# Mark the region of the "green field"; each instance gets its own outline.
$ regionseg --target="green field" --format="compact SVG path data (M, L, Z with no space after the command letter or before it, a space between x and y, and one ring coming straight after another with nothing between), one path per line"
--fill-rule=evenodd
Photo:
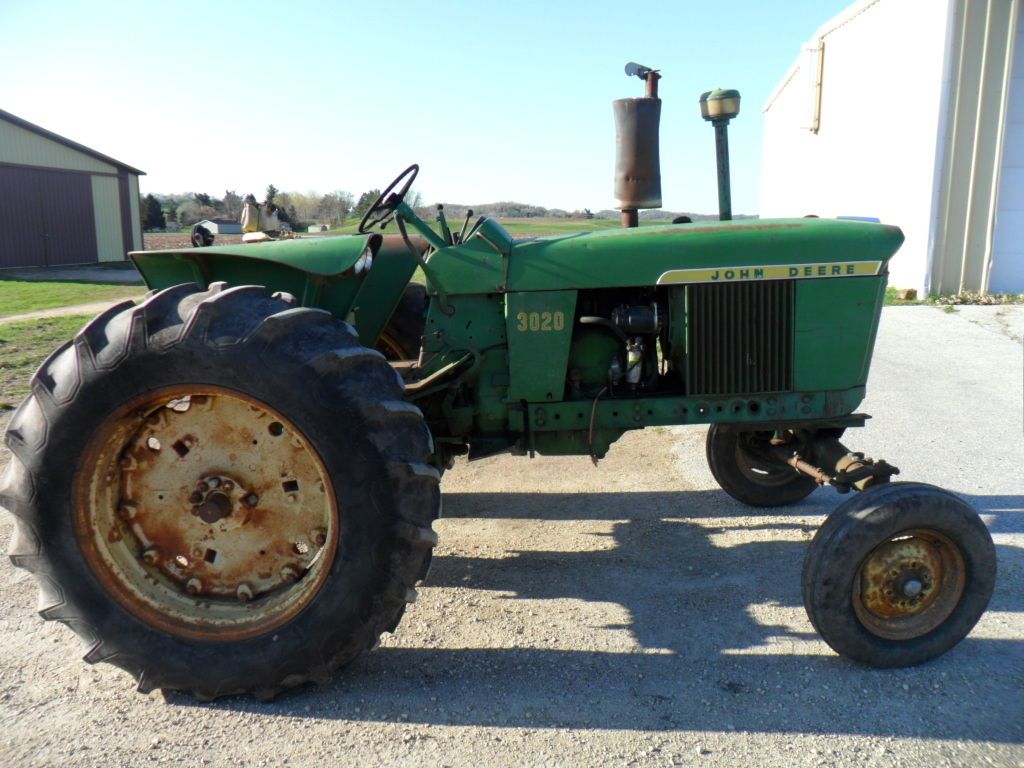
M91 319L91 315L73 315L60 317L15 321L0 325L0 411L12 408L28 394L31 376L42 361L63 342L71 338Z
M96 283L16 280L10 279L0 279L0 318L43 310L96 302L109 301L126 298L135 298L143 295L146 290L144 286L115 283Z

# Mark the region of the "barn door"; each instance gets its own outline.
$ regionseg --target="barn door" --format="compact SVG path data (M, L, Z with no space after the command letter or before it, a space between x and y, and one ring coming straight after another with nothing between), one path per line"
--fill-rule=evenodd
M36 170L22 167L0 166L0 267L46 266L45 226L43 222L43 213L39 198Z
M87 174L14 166L0 166L0 267L27 266L53 266L67 264L96 263L98 256L91 179Z

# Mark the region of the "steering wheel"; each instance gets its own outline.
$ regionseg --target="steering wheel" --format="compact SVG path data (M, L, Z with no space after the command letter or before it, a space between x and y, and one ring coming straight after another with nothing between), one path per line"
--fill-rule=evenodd
M410 189L418 174L419 168L418 164L413 164L397 176L380 195L364 214L359 223L358 230L359 234L365 234L381 224L389 220ZM398 192L392 191L405 180Z

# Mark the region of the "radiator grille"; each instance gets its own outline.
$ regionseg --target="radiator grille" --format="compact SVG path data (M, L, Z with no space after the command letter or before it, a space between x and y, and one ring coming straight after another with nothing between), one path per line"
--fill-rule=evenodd
M791 390L792 352L793 280L691 285L687 287L688 357L687 393L691 395L725 395L783 391Z

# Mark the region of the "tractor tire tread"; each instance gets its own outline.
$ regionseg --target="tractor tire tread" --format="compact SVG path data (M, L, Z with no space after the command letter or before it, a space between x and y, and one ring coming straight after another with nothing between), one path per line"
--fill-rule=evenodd
M294 307L294 297L255 286L228 287L220 283L204 291L193 285L181 285L150 294L140 304L124 303L99 315L46 360L32 380L32 392L14 414L4 438L13 456L0 481L0 502L14 514L16 523L9 554L12 562L34 574L40 592L39 611L45 620L58 620L72 628L86 643L86 661L112 663L133 675L141 693L159 688L185 690L204 700L247 691L264 700L303 683L325 681L329 675L378 643L382 632L394 630L415 594L414 588L437 540L430 526L440 511L439 474L427 465L434 447L419 410L402 401L402 381L379 353L360 347L354 329L323 311ZM105 376L112 379L137 356L166 355L177 347L215 357L227 348L306 372L309 381L320 382L313 400L344 412L367 433L381 466L373 485L389 501L381 536L376 542L377 553L367 559L367 584L377 584L373 597L350 598L351 626L316 627L321 633L310 648L256 669L256 661L248 658L213 680L201 670L211 667L178 658L164 663L152 651L156 641L140 650L133 636L105 636L92 625L107 627L98 617L124 610L104 597L76 584L73 570L87 569L83 562L70 567L65 561L68 544L51 531L52 504L38 494L39 480L61 448L50 445L51 427L74 404L84 381ZM120 623L144 634L152 631L131 616Z

